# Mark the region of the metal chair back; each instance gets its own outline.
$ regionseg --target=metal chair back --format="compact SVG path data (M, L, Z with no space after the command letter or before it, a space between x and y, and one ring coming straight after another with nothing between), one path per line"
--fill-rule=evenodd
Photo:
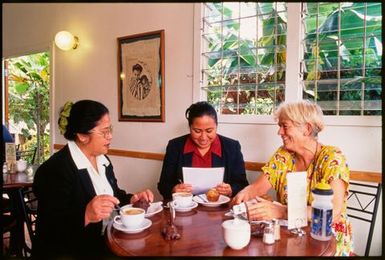
M369 256L370 249L373 235L374 229L380 197L381 191L381 183L376 184L364 183L356 182L352 181L348 184L350 185L348 199L347 214L350 218L354 218L362 221L370 223L368 237L365 248L365 256Z

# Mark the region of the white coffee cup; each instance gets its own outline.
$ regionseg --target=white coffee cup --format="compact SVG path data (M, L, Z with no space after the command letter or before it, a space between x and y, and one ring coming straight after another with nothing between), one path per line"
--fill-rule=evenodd
M231 220L227 220L222 223L222 227L224 238L225 241L228 246L233 249L238 250L243 248L249 244L251 235L251 230L250 225L247 220L232 219Z
M186 208L191 206L192 204L193 199L192 201L193 196L191 193L185 192L177 192L172 194L173 202L174 206L182 208Z
M123 206L120 211L120 215L114 217L114 222L120 225L124 225L127 229L132 229L140 227L143 222L145 217L145 213L144 209L128 206Z
M27 166L27 161L26 161L22 159L21 159L17 161L16 162L16 168L18 172L22 172L26 170Z

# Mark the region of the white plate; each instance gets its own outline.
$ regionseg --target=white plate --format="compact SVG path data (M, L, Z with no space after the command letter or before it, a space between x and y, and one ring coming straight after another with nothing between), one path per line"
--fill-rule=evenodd
M218 200L219 201L213 202L205 202L202 198L198 197L201 196L207 199L206 195L204 194L199 194L201 195L194 196L193 199L194 201L199 203L207 207L217 207L230 201L230 198L226 196L222 195L221 194Z
M188 207L175 207L175 211L178 212L186 212L190 211L198 206L198 203L194 201L193 201L191 205Z
M126 233L131 234L138 233L148 228L152 225L152 221L148 219L145 218L141 225L139 227L135 228L126 228L123 224L119 224L115 222L113 222L113 227L118 230Z
M163 210L162 203L161 201L157 202L153 202L149 204L151 205L149 206L145 215L146 218L150 217L162 211ZM132 207L132 204L128 204L127 207Z

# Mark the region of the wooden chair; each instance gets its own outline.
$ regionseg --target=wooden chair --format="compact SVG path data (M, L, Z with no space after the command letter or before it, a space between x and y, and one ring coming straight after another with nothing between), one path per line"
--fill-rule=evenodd
M10 235L6 235L9 233L10 234L12 230L16 227L16 221L15 217L10 214L11 207L9 199L2 197L1 208L2 215L1 216L1 222L3 238L3 242L2 255L5 256L10 256L8 250L9 252L9 247L8 249L3 245L10 245Z
M35 227L37 216L37 204L38 202L36 197L33 192L32 188L24 188L20 190L20 194L21 198L24 203L22 205L22 212L23 216L28 232L29 237L31 242L31 247L26 244L24 246L24 255L27 256L32 253L32 243L34 239L35 235Z
M365 256L369 256L370 249L373 235L379 202L380 198L381 190L381 183L375 184L365 183L365 184L357 182L352 181L348 184L350 186L348 199L347 214L350 218L354 218L362 221L370 223L368 236L365 248Z

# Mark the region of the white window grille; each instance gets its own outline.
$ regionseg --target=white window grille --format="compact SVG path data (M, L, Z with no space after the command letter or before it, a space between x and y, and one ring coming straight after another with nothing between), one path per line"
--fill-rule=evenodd
M208 101L215 106L219 114L271 114L274 108L285 99L285 75L287 11L285 3L220 2L203 4L204 8L202 23L202 69L203 84L202 89L206 92Z
M283 3L221 2L209 3L202 3L200 28L201 46L200 68L202 72L200 82L201 96L215 106L220 115L242 115L244 119L250 117L245 115L270 115L275 107L282 101L304 98L314 100L320 104L325 114L342 116L349 115L362 116L381 115L381 103L382 39L381 35L382 29L381 3L303 3L301 8L287 8L301 5L297 3ZM302 44L286 44L287 27L303 33ZM286 54L297 55L302 62L291 62L291 66L298 65L295 69L286 67ZM286 17L296 17L290 11L301 13L302 21ZM300 38L292 37L287 40L300 42ZM297 88L295 82L302 82Z
M382 24L381 3L367 3L363 2L349 3L315 3L303 3L303 25L305 33L303 41L304 49L304 57L302 69L303 75L303 98L314 100L319 103L325 115L381 115L381 103L382 83L381 79L382 61Z

